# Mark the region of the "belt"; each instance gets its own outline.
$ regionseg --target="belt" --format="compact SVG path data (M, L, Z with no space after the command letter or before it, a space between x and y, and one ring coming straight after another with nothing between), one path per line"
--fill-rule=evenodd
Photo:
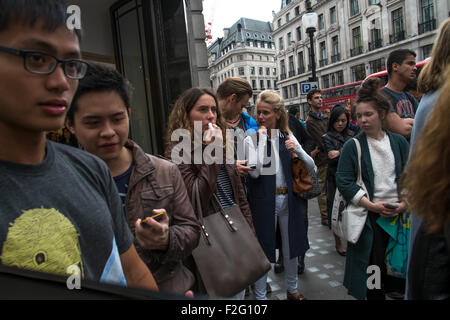
M276 188L276 195L287 194L288 192L288 188L286 187L279 187L281 188Z

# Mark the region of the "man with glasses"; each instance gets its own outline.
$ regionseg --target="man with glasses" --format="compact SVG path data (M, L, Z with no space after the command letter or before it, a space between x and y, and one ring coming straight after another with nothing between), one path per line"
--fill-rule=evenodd
M66 5L60 0L35 1L27 0L0 0L0 233L0 264L70 277L74 269L84 279L158 290L153 276L139 257L133 244L133 238L122 212L121 201L107 166L98 159L83 151L46 140L45 133L63 127L66 114L78 85L78 80L84 77L89 64L80 60L79 35L66 27Z

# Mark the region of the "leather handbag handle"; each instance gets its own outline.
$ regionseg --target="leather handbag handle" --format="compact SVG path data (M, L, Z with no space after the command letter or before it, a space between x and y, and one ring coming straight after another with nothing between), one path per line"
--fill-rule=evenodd
M225 211L218 198L216 194L214 192L213 197L214 201L213 202L213 206L217 206L218 210L223 218L224 218L226 222L228 227L229 227L230 231L235 232L237 231L237 229L234 225L234 223L231 219L229 215L225 213Z

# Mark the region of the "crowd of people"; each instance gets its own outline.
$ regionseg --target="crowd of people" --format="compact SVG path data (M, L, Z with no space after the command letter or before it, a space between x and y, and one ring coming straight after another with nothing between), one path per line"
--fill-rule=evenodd
M318 200L322 225L330 228L333 203L337 189L348 202L367 209L368 214L358 242L349 243L334 234L336 251L346 259L344 282L349 294L358 299L383 300L387 296L411 299L448 299L450 295L450 182L448 173L450 160L448 107L450 83L450 18L440 27L430 61L419 76L419 92L425 94L419 102L405 88L415 77L415 52L404 49L392 51L387 60L389 80L383 89L377 77L363 82L353 106L336 105L327 113L323 111L321 91L315 88L306 95L310 110L304 125L297 120L276 91L266 90L258 94L254 115L244 110L253 95L251 84L240 78L228 78L216 90L196 87L185 90L175 102L168 119L164 157L148 154L129 137L133 85L117 71L101 64L87 63L80 58L80 32L66 28L66 4L61 0L31 1L0 0L0 170L2 174L0 216L0 264L67 276L68 266L77 266L83 278L99 282L172 293L189 297L209 295L193 254L205 233L193 206L192 195L198 191L203 216L216 214L218 208L237 207L276 272L284 272L288 300L305 300L309 294L299 289L299 275L304 272L305 254L309 248L308 231L308 200L294 192L293 161L302 161L307 171L316 173L321 190ZM407 260L403 261L405 272L393 273L386 257L390 248L398 244L383 226L383 220L399 227L411 227ZM213 297L244 300L247 290L253 290L256 300L267 300L267 272L255 281L250 281L231 296ZM381 286L373 289L367 287L368 269L373 264L381 269ZM66 142L76 141L76 147L52 141L46 136L57 129L73 134ZM367 192L356 184L359 169ZM361 146L361 167L359 167L355 138Z

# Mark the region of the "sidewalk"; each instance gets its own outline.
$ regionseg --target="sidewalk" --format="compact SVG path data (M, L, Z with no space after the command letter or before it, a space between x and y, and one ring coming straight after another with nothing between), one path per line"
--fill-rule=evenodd
M306 254L305 261L305 273L299 276L299 292L303 294L308 300L356 300L347 294L347 289L342 286L344 274L345 261L345 257L340 256L335 249L335 242L332 232L328 227L321 225L317 198L309 201L308 207L309 227L308 231L310 247ZM268 299L275 300L286 300L286 287L284 279L284 273L274 274L273 267L269 273L268 280L272 289L272 293L268 294ZM253 291L245 300L254 300Z

